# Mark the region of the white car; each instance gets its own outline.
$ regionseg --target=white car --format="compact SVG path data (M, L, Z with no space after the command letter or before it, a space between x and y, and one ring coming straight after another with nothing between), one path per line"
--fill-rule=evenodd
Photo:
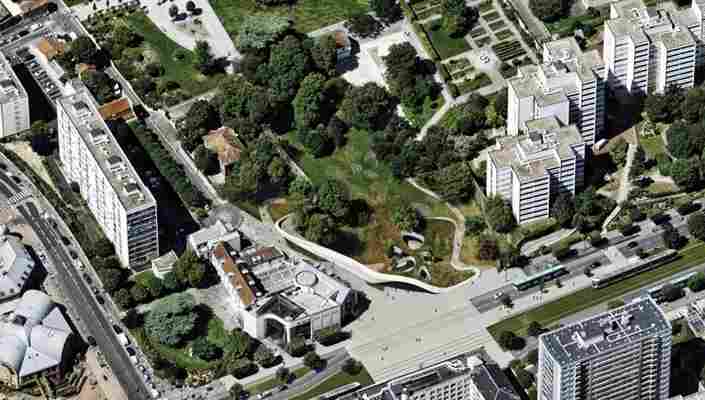
M499 291L495 293L493 297L494 297L495 301L496 300L500 299L503 295L503 292Z

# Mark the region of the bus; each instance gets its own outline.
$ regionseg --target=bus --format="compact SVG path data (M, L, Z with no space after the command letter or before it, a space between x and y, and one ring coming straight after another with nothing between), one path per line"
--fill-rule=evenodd
M567 269L562 265L557 265L555 266L548 266L541 272L528 276L528 277L515 280L512 284L519 292L542 284L568 273Z
M670 261L676 258L678 254L675 250L669 249L646 258L635 264L629 265L604 273L599 274L597 273L591 278L593 288L600 288L605 287L611 284L631 277L638 274L658 267L662 265L666 262Z
M344 385L323 394L318 397L318 400L332 400L337 399L356 390L362 386L359 382L355 382L348 384Z

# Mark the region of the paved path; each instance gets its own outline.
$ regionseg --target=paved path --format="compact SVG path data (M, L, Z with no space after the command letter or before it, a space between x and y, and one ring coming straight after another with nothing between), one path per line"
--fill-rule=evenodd
M576 229L561 229L557 231L550 234L534 240L524 243L521 247L521 253L524 255L529 255L531 254L543 246L549 246L557 242L570 235L576 231Z
M216 96L215 95L219 93L219 89L216 88L180 103L173 106L167 108L169 114L169 118L173 120L178 120L184 117L191 107L194 102L201 100L209 100Z

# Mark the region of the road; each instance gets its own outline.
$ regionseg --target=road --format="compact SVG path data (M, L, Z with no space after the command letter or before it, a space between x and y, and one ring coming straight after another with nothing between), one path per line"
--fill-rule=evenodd
M149 398L147 390L140 376L133 367L126 351L113 333L112 325L103 309L92 295L92 291L86 284L74 266L60 237L42 216L41 212L33 200L29 200L15 207L34 231L40 240L57 271L57 278L67 296L72 304L68 305L74 316L86 326L110 364L113 371L123 386L129 399L144 399ZM0 194L8 199L23 189L4 174L0 174ZM55 210L48 208L49 211L57 221L61 220ZM32 184L25 176L23 180L27 186ZM35 187L32 193L39 195ZM13 165L7 160L7 165ZM44 199L45 205L49 203Z
M585 268L590 267L593 263L598 262L602 265L609 261L603 254L601 249L592 247L586 242L582 242L573 246L577 250L579 258L566 262L562 263L570 272L560 279L564 282L578 275L584 274ZM501 304L498 293L507 294L513 299L521 298L536 295L540 290L539 286L518 292L510 283L502 287L482 294L472 298L473 305L482 313L493 310ZM637 248L649 249L662 246L662 239L661 241L662 229L643 234L626 237L620 236L608 240L607 246L616 246L631 240L638 242L638 246L630 248L625 245L620 247L625 256L629 257L635 254ZM673 225L683 236L688 234L686 223L684 218L675 216Z

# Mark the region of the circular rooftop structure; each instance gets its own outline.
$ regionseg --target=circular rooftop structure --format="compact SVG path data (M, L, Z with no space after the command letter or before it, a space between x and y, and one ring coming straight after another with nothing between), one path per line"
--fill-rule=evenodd
M302 271L297 273L295 278L298 285L306 287L311 287L315 285L318 279L315 273L308 271Z

